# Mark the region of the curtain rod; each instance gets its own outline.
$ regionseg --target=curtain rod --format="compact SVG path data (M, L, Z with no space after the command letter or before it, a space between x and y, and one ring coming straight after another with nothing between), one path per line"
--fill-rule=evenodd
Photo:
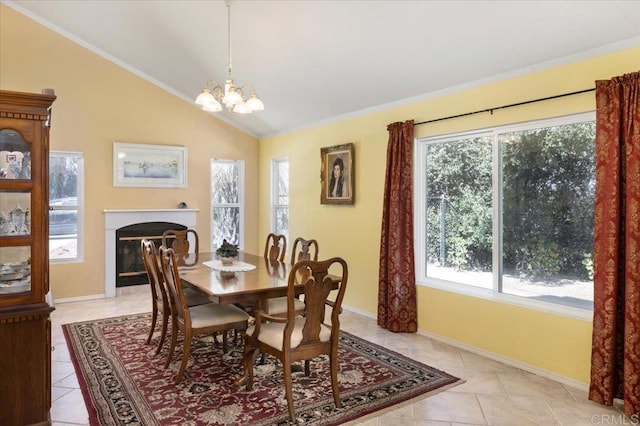
M447 120L457 118L488 112L492 114L494 110L504 109L517 106L549 100L559 98L580 94L595 91L595 88L591 88L578 91L552 96L530 100L486 109L451 116L435 119L414 123L414 126Z

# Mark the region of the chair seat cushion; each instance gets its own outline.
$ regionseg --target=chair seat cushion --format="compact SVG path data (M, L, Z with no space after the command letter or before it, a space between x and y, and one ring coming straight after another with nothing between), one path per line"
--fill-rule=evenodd
M278 297L276 298L271 298L267 300L268 304L268 311L269 315L286 315L287 311L287 297ZM305 304L300 300L294 297L294 308L295 312L303 312L305 308Z
M258 337L259 341L275 348L279 350L283 350L283 337L285 324L283 323L268 322L260 324L260 333ZM307 318L302 317L296 319L294 329L291 336L291 347L294 348L300 345L302 338L302 332L306 319ZM331 327L321 323L321 328L319 336L319 340L322 342L329 342L331 335ZM246 331L247 335L252 335L254 331L255 326L251 326Z
M247 321L250 317L246 312L232 305L220 305L212 303L191 307L189 310L191 318L191 326L194 328L200 328L204 327L215 326L238 322Z

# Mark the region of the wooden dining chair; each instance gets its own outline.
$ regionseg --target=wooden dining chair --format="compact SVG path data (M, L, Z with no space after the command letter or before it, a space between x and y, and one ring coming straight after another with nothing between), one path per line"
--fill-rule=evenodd
M283 262L287 244L285 236L271 233L267 238L264 255L266 262ZM286 315L287 301L287 297L268 298L263 308L271 315L283 316ZM296 252L299 244L301 248L298 255L304 258L308 258L309 254L309 246L313 244L309 241L315 242L315 260L317 260L318 246L316 240L305 240L301 238L297 238L294 243L292 254L292 261L291 264L295 263L293 259L297 257ZM304 314L304 304L296 298L294 302L296 311L300 314Z
M287 243L285 235L270 233L267 237L265 245L264 254L265 265L267 270L271 276L278 277L282 276L284 279L284 267L283 263L286 251ZM286 307L286 298L282 297L267 300L262 308L269 312L284 314ZM251 305L238 305L249 312L251 312L256 309L255 303ZM304 307L298 306L302 309Z
M150 344L157 324L158 317L161 316L160 331L161 332L155 353L158 354L163 346L166 336L168 324L168 320L171 314L170 304L158 255L154 242L145 238L141 242L141 250L145 267L147 274L152 295L152 317L150 330L145 344ZM195 306L203 304L210 303L207 297L195 290L191 289L185 289L184 294L188 306Z
M268 236L265 244L264 257L268 259L278 260L283 263L285 256L287 247L287 243L286 236L281 234L270 233Z
M317 242L315 239L307 240L298 236L294 242L292 249L290 261L291 265L293 265L297 262L303 260L318 260L319 247ZM281 316L286 315L287 305L287 301L286 297L280 297L268 299L266 309L269 314ZM304 304L299 300L294 301L296 311L299 315L304 313Z
M282 363L286 396L290 420L295 424L295 416L292 389L291 363L300 360L307 361L322 354L329 354L333 396L336 407L340 408L339 387L337 376L338 370L338 347L340 323L339 315L347 284L348 268L344 260L338 257L322 261L303 260L294 265L289 275L288 284L288 308L286 317L279 317L266 314L260 310L256 311L256 324L248 328L245 334L245 345L243 355L244 371L245 377L238 382L246 385L246 390L251 390L253 383L253 362L257 352L268 353L278 358ZM296 286L300 278L304 276L305 308L305 316L297 316L294 307ZM342 270L340 276L329 276L329 268ZM328 296L337 285L337 293L334 301L329 300ZM325 322L325 310L328 305L331 313L329 322ZM306 362L305 373L309 375L309 368Z
M212 303L191 307L187 306L179 274L177 258L173 249L162 246L160 250L160 257L171 306L172 320L172 330L170 350L165 365L166 369L171 362L176 345L178 331L182 332L184 338L182 360L178 372L174 378L175 384L180 381L185 371L190 352L192 338L202 334L223 333L223 353L227 352L227 330L243 331L247 329L249 316L246 312L233 305L220 305Z
M267 237L265 244L264 255L266 265L270 275L272 275L280 270L279 264L284 261L287 244L286 235L280 234L270 233ZM273 309L281 313L283 312L282 301L269 302L273 299L269 299L262 308L269 311L271 302L275 304ZM246 311L252 313L257 307L255 303L238 303L237 306Z
M298 237L294 242L292 249L291 257L290 261L292 265L299 261L304 260L313 260L317 261L318 257L319 249L318 242L314 239L308 240Z
M167 230L163 232L162 239L162 245L168 248L172 248L177 255L187 255L190 251L190 244L189 237L192 236L194 243L194 252L199 254L199 238L197 232L193 229L187 229L183 230ZM184 265L189 266L198 262L190 262L186 256L182 261Z

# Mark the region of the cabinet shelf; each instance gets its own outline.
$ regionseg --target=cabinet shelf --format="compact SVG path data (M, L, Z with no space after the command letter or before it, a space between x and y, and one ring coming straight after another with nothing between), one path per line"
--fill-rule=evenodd
M31 191L33 188L33 182L28 180L3 179L0 179L0 191L5 191L9 190L16 191Z

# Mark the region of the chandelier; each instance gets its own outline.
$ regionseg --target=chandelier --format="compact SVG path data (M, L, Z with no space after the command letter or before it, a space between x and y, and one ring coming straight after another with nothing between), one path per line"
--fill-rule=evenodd
M235 86L232 77L231 42L231 0L224 0L227 8L228 26L228 75L223 88L215 79L207 81L202 91L196 98L195 103L202 106L203 111L217 112L222 111L222 103L230 111L242 114L247 114L256 111L264 110L264 104L258 97L252 84L246 84L240 87ZM249 99L245 98L250 94Z

